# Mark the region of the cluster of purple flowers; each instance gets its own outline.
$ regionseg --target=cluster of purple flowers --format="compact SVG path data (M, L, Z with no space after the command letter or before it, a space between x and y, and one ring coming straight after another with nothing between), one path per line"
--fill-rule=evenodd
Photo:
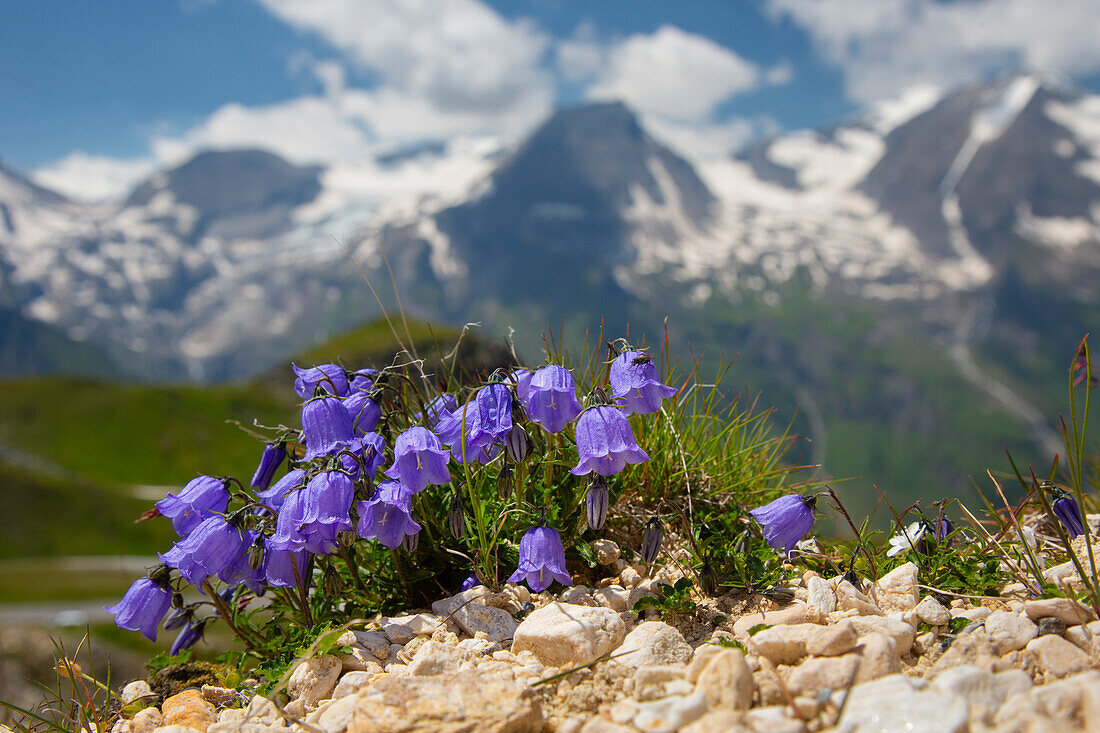
M561 365L519 370L482 386L462 405L450 394L437 395L395 437L390 452L384 437L401 417L385 417L375 370L348 371L339 365L325 364L306 369L294 365L294 390L302 399L301 430L281 435L264 447L247 493L235 479L201 475L156 504L157 514L170 518L179 540L159 558L162 564L132 585L118 604L109 608L120 627L140 631L151 639L171 607L178 609L164 626L184 627L172 652L194 644L206 620L195 620L192 607L185 608L172 573L214 600L214 578L231 591L242 586L259 595L267 586L309 588L314 570L315 558L345 547L356 535L392 548L415 548L422 527L413 514L416 494L451 481L449 463L486 464L504 454L503 462L522 463L531 451L530 430L559 434L574 422L578 461L570 473L594 476L587 497L589 526L598 531L606 520L608 503L607 477L650 458L636 441L628 416L655 412L676 390L662 384L647 353L627 350L610 364L611 398L597 390L583 409L572 373ZM555 581L570 584L562 541L557 531L540 520L520 540L518 568L508 581L525 582L537 593ZM462 537L464 506L455 496L448 519L454 537ZM512 468L507 464L500 472L510 477Z

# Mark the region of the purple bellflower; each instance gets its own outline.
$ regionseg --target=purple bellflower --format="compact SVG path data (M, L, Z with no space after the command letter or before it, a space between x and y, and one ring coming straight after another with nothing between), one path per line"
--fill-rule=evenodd
M267 544L269 549L296 552L303 550L316 554L326 554L335 548L338 532L352 529L349 513L354 496L354 482L344 471L324 471L313 476L303 489L291 493L285 500L277 521L275 532Z
M450 416L441 419L434 431L440 438L442 443L450 446L452 456L458 463L463 463L463 442L465 442L465 453L468 461L487 462L498 454L505 436L512 428L512 397L507 386L498 383L488 385L480 389L474 399L453 411Z
M354 433L360 435L374 431L381 419L382 413L381 407L363 391L354 392L342 401L351 419Z
M265 505L276 512L280 510L287 495L292 491L303 484L307 473L301 469L293 469L286 474L265 491L256 491L257 495Z
M621 406L626 414L646 414L660 409L662 400L676 394L677 390L660 382L656 368L648 354L641 351L627 351L617 357L612 363L610 369L610 381L614 398L622 399Z
M349 386L352 394L358 391L366 392L372 389L377 378L378 371L371 368L358 369L350 375L351 379Z
M558 433L580 414L582 408L576 397L576 390L574 378L566 368L555 365L550 365L536 370L529 381L529 386L523 399L528 414L532 420L538 423L549 432Z
M627 418L617 407L602 405L584 411L577 422L576 436L580 462L570 471L575 475L582 475L594 472L603 477L619 473L629 464L635 464L649 460L648 454L638 446Z
M201 621L194 621L186 625L177 636L173 643L169 652L169 656L175 656L192 647L203 638L206 621L205 619Z
M263 571L266 582L272 586L285 587L297 587L299 578L308 585L310 553L305 549L295 552L284 550L273 550L269 547L265 554Z
M347 447L353 438L353 431L351 417L340 400L332 397L319 397L308 401L303 405L302 414L303 437L306 447L305 460L332 455Z
M607 518L609 502L609 490L606 480L601 476L597 476L592 480L586 495L586 516L589 527L594 531L598 531L603 528Z
M509 382L515 386L515 391L517 398L524 402L527 398L530 384L535 372L530 369L522 368L513 371L509 377Z
M463 582L460 587L460 592L482 585L481 581L477 577L476 573L471 573Z
M438 396L429 402L423 413L416 413L413 417L414 421L424 419L428 426L433 430L444 417L449 417L453 411L457 408L457 403L454 397L446 392Z
M411 492L397 481L384 481L379 484L373 498L368 501L361 501L357 506L359 515L358 534L365 539L375 539L391 549L398 548L405 536L418 533L422 527L411 516Z
M1079 505L1075 498L1066 494L1052 502L1052 509L1056 518L1060 521L1071 539L1084 534L1085 532Z
M275 473L286 457L285 443L279 442L266 444L258 466L250 483L251 488L261 491L267 489L270 485Z
M168 552L158 556L165 565L175 568L196 588L200 588L207 577L219 574L228 567L240 561L241 556L246 555L251 541L247 532L230 524L220 516L214 515L204 520L193 531L170 548Z
M369 432L352 440L347 449L362 459L362 464L365 468L368 476L373 479L379 468L385 461L385 442L381 435L373 432ZM344 454L339 460L354 481L359 479L360 462Z
M386 475L397 480L412 493L417 493L430 485L440 485L448 482L450 477L447 465L449 454L441 445L438 437L424 427L414 426L400 434L395 441L394 450L394 461L392 467L386 471Z
M349 393L349 385L346 372L341 366L334 364L324 364L307 369L302 369L292 363L292 368L296 375L294 383L294 388L297 395L305 400L311 397L319 384L326 393L333 394L334 387L336 397L346 397Z
M187 483L177 496L169 492L165 498L154 505L161 515L171 518L174 529L181 537L189 533L203 521L216 513L223 513L228 506L229 496L224 479L208 476L200 476Z
M508 582L526 582L532 591L537 593L547 589L555 579L563 585L573 585L567 570L563 545L557 531L547 526L536 526L526 532L520 542L518 567L516 572L508 578Z
M754 509L749 512L762 528L765 539L773 549L788 554L795 546L810 531L815 519L814 512L815 498L794 494L790 494L779 498L761 507Z
M253 592L258 595L262 593L265 585L265 581L262 566L252 567L252 551L263 551L262 544L256 549L255 544L258 536L258 532L248 531L249 551L244 552L218 573L218 578L231 587L235 587L243 583Z
M115 622L120 628L132 631L139 631L151 641L155 641L159 623L169 609L171 602L171 595L166 588L149 578L140 578L132 584L118 604L104 608L115 616Z

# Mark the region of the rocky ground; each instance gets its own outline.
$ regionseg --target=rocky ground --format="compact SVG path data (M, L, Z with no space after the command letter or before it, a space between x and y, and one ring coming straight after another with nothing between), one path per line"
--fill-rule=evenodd
M920 588L916 565L909 563L862 587L807 571L794 586L794 599L782 605L763 599L701 599L692 613L630 612L636 600L683 576L684 568L674 561L650 577L621 560L615 543L601 541L599 558L618 573L595 588L580 586L532 595L522 586L509 585L499 594L480 586L435 603L430 609L381 620L368 630L347 631L335 647L351 653L321 655L300 663L289 677L281 707L264 697L210 686L182 691L115 724L112 733L285 733L289 731L457 733L461 731L605 733L653 732L716 733L722 731L763 733L933 731L956 733L1100 730L1100 623L1090 609L1068 599L954 598L946 605ZM151 694L147 682L137 680L123 690L127 701ZM959 617L970 621L958 634L950 631ZM1071 569L1053 568L1071 581Z

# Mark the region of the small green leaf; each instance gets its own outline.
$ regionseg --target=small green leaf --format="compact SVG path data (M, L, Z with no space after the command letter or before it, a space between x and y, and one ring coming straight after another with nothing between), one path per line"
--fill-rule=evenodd
M754 626L749 629L749 635L753 636L759 632L772 627L774 625L763 623Z

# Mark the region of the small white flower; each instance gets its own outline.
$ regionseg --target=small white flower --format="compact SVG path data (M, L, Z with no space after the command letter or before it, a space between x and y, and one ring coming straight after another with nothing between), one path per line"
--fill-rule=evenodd
M796 544L795 549L802 554L821 554L821 550L816 538L811 537L798 541Z
M904 531L895 535L889 539L890 548L886 553L888 557L892 557L903 552L916 548L918 544L927 530L927 526L921 521L911 523Z

